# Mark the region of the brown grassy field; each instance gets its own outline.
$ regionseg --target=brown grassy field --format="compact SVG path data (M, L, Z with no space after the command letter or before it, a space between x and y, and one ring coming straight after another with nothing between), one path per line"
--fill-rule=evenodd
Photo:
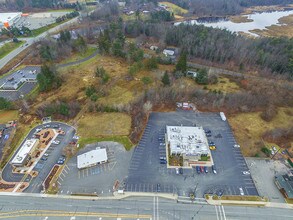
M78 123L78 134L85 138L93 137L108 136L114 135L115 136L126 136L129 134L131 126L131 119L129 115L122 113L88 113L80 119Z
M228 18L234 23L241 23L250 22L254 21L252 19L248 19L248 16L242 15L238 16L232 16Z
M288 115L285 110L291 109L292 112L292 108L279 108L278 113L274 119L270 122L264 122L260 117L260 112L238 114L233 116L228 117L231 126L238 141L241 146L242 153L246 156L253 156L260 151L261 146L258 146L257 143L262 141L261 137L264 132L272 129L278 127L287 127L293 124L293 120L292 116Z
M3 124L9 122L7 121L16 120L18 119L18 111L16 110L10 110L8 111L0 111L0 124Z
M210 90L216 90L221 91L225 93L232 93L237 92L241 89L240 88L235 82L230 81L230 79L225 77L219 77L218 79L218 83L206 86Z

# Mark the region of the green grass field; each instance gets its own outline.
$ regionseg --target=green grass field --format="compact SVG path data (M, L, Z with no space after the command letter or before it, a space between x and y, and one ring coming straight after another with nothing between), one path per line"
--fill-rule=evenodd
M0 48L0 59L1 59L11 52L15 49L22 45L24 43L21 41L17 43L11 42L5 44L1 47Z

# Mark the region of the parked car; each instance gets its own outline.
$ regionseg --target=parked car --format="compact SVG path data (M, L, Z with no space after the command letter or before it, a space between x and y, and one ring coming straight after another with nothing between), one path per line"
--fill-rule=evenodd
M165 138L161 137L160 138L159 136L158 141L165 141Z
M211 130L205 129L207 130L204 130L206 134L211 134Z
M215 143L212 141L210 141L209 144L209 146L215 146Z
M179 172L179 168L175 168L177 176L178 175L181 174Z
M48 158L43 156L41 159L42 161L46 161L47 159Z
M245 175L250 175L250 171L243 171L242 173Z
M208 167L204 167L204 172L207 173L208 173Z
M64 162L63 160L59 160L58 159L57 164L61 165L65 163Z
M52 141L52 145L53 144L57 145L61 143L60 142L59 140L56 140Z
M244 192L242 188L239 188L240 194L241 195L243 196L244 194Z
M179 168L179 172L182 176L183 172L183 168Z
M201 173L204 173L204 167L202 165L200 168Z
M235 143L234 148L240 148L240 145L236 144Z
M52 125L53 128L59 128L59 125L57 124Z
M212 167L212 170L215 175L216 174L217 174L216 168L214 164Z
M47 157L50 155L47 153L45 153L44 156Z
M160 160L160 164L167 164L167 161L165 160Z
M157 192L160 192L161 191L159 182L157 185Z
M206 133L206 137L211 137L212 135L210 133Z
M214 146L209 146L209 149L212 150L216 150L216 147Z
M165 146L165 143L160 143L160 146Z
M224 192L224 190L220 189L216 191L216 195L218 196L222 196Z
M196 166L196 170L199 175L201 171L199 166Z

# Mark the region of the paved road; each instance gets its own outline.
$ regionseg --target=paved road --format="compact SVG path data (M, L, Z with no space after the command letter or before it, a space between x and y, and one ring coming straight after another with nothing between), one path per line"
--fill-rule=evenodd
M52 168L62 153L62 149L66 146L72 141L72 137L74 136L75 132L75 130L71 127L67 125L60 122L52 122L47 124L47 125L58 124L62 130L66 132L66 136L62 136L58 135L56 139L60 140L60 144L55 146L53 151L53 147L50 147L46 152L51 152L49 156L47 161L39 161L34 170L36 170L40 173L37 177L32 179L28 177L29 178L25 181L31 181L28 189L25 189L29 192L34 192L39 193L41 190L41 184ZM1 176L5 181L10 182L17 182L21 181L24 176L24 174L20 174L12 173L12 166L8 163L7 163L2 172ZM38 125L29 132L29 133L23 141L21 145L23 144L25 140L30 139L31 139L34 134L38 128L42 128L44 126L42 125ZM18 148L14 155L18 152L19 148ZM10 158L12 159L14 156Z
M19 47L11 52L0 60L0 69L1 69L10 61L14 58L20 53L30 46L34 43L44 38L49 34L57 31L77 21L79 17L77 17L68 21L53 28L33 38L24 38L20 40L25 40L26 42L23 46Z
M191 204L176 203L175 201L156 197L133 197L121 200L84 200L57 198L47 198L23 196L0 196L0 219L53 220L68 219L66 220L97 219L151 219L155 220L176 219L181 219L185 220L192 219L202 220L237 219L242 220L246 219L271 220L275 220L280 219L285 220L293 219L293 209L266 208L229 206L218 206Z

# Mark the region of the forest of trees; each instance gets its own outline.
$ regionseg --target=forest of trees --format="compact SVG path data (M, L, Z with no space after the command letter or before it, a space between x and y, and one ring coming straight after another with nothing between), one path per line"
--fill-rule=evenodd
M243 71L251 69L256 69L261 72L279 74L288 77L293 77L293 40L285 37L281 38L260 38L254 39L241 36L226 30L216 29L199 25L190 26L181 24L183 25L176 26L163 24L134 21L125 24L124 32L127 36L136 37L143 35L147 37L154 37L161 41L165 41L165 45L170 45L178 47L182 50L186 51L189 59L199 59L204 60L210 63L217 63L221 65L237 68L237 70Z

